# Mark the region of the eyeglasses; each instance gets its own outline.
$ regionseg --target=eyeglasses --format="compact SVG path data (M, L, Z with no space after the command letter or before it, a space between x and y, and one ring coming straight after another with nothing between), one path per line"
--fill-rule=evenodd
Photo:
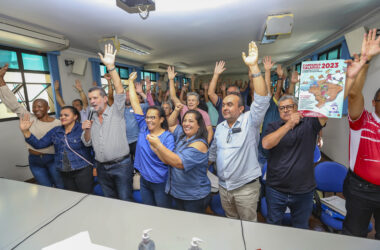
M378 100L373 100L376 102L380 102L380 99L376 99Z
M156 118L156 116L146 116L145 119L148 120L155 120Z
M282 112L286 111L285 110L285 109L288 110L293 110L295 106L295 104L290 104L292 105L279 106L279 110Z

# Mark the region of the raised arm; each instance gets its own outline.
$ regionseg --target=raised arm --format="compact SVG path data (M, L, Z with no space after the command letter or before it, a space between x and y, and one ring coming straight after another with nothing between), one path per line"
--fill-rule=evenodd
M146 99L149 105L151 106L155 106L154 100L153 99L151 89L151 82L149 77L144 78L146 79Z
M163 99L164 92L163 94L162 85L162 84L160 80L159 79L157 83L158 91L158 100L161 104L164 100Z
M181 102L176 95L176 92L174 84L174 79L177 73L174 71L174 67L169 66L167 70L169 82L169 86L170 96L175 106L177 103L181 103Z
M367 72L370 64L365 64L362 68L358 74L356 79L352 87L348 92L348 111L349 115L352 120L357 120L363 112L364 108L364 98L362 92L366 79ZM374 29L369 31L369 33L364 35L362 45L361 56L366 55L366 60L370 60L376 55L380 54L380 36L376 38L376 29ZM347 73L348 75L348 68Z
M129 93L131 105L135 113L136 114L143 115L143 111L140 105L139 98L138 98L134 82L137 76L136 72L132 72L127 82L128 82L129 88ZM136 83L136 85L139 84L141 83Z
M258 65L258 49L255 43L251 42L250 44L249 42L249 47L248 56L246 56L245 52L242 52L242 57L244 62L248 67L252 75L255 92L256 93L261 96L267 96L268 94L267 87L261 73L260 69Z
M116 94L120 94L124 93L124 89L122 85L121 80L118 73L117 73L115 65L115 58L117 51L116 49L115 51L112 44L106 44L105 47L105 51L104 56L100 53L98 53L99 56L102 62L107 68L107 69L110 74L115 88Z
M108 85L108 103L111 107L114 102L114 93L113 86L111 78L111 75L108 73L107 72L104 76L104 77L107 81Z
M179 99L182 104L186 105L186 95L188 88L188 84L183 84L180 95Z
M170 115L169 117L168 124L170 128L176 125L177 125L178 116L179 116L181 109L182 111L183 105L181 103L177 103L174 110L173 111ZM172 132L175 130L171 131Z
M298 70L297 72L296 70L292 72L292 74L290 84L288 90L287 88L287 93L294 96L295 94L295 86L299 81L299 77Z
M203 90L204 88L204 92L205 102L207 103L209 102L208 91L208 89L209 87L207 82L206 82L202 84Z
M87 109L88 105L88 102L87 97L83 90L80 80L76 79L78 80L75 80L75 86L74 84L75 89L79 92L81 100L82 100L83 104L83 108L86 109Z
M147 98L147 96L144 92L142 87L142 83L140 82L136 82L135 85L135 89L136 93L140 95L143 98L144 102Z
M196 76L195 75L191 75L191 91L194 92L195 92L195 84Z
M277 70L276 70L278 77L276 88L276 90L274 94L274 97L277 101L281 97L282 85L284 81L284 72L281 65L279 63L277 66Z
M21 117L21 116L26 113L30 113L25 109L25 107L18 102L16 97L13 92L9 89L4 80L4 78L5 74L8 69L8 64L5 64L0 70L0 98L1 100L6 106L8 108L13 112L17 114L17 116Z
M62 107L66 106L66 105L59 91L59 87L60 85L58 80L55 80L54 84L54 88L57 102L58 103L60 107Z
M273 93L269 91L271 91L271 70L275 63L271 61L271 56L265 56L263 59L263 63L265 71L265 81L267 86L268 92L270 92L271 96ZM251 76L251 73L250 74Z
M216 62L216 63L213 76L211 80L210 85L208 89L208 94L210 99L214 106L216 105L218 98L217 94L216 93L216 88L219 76L220 76L220 74L226 70L225 67L225 62L223 61L218 61L220 62Z

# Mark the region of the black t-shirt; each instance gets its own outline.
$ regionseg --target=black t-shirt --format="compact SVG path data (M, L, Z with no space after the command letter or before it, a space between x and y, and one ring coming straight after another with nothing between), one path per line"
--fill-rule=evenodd
M322 128L318 118L303 118L299 124L285 135L280 141L278 145L269 150L267 177L267 185L280 192L292 194L302 194L312 191L316 186L314 175L314 163L313 161L316 144L317 135ZM269 123L265 134L267 135L275 131L285 124L285 122L281 120Z

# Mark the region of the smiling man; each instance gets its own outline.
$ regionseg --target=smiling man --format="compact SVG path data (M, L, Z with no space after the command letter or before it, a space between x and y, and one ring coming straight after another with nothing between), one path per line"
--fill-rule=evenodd
M258 59L258 50L254 42L249 44L249 56L247 57L243 53L243 60L252 73L255 94L254 101L251 105L250 110L244 113L244 103L242 97L239 93L230 93L223 99L222 110L222 114L225 121L221 122L216 128L214 140L209 151L209 162L216 162L217 172L219 179L219 191L223 208L227 217L250 221L257 221L257 204L259 199L260 189L260 183L258 179L261 175L261 169L257 157L257 147L259 143L259 135L260 127L269 104L270 98L263 78L257 63Z
M126 134L126 126L124 114L126 97L120 78L115 67L115 60L116 50L115 53L112 45L106 45L104 58L100 53L101 60L106 67L111 76L115 89L114 102L112 106L107 105L108 98L103 88L99 87L94 87L90 89L88 95L91 107L93 107L96 113L92 121L87 120L82 123L82 127L84 131L82 135L82 141L87 146L93 145L95 153L95 165L97 169L98 179L100 185L106 197L117 198L124 200L132 200L132 187L133 167L131 163L130 152Z

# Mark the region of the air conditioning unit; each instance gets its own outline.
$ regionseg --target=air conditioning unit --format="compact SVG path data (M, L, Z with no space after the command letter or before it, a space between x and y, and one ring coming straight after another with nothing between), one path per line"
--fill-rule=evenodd
M166 64L160 63L156 63L154 64L150 64L144 65L144 70L148 71L159 72L165 72L167 71L168 65Z
M114 45L113 46L122 54L119 54L119 56L123 56L123 53L127 55L131 53L139 55L149 55L152 49L144 45L130 39L124 38L120 38L116 36L112 36L114 37L109 37L103 38L98 41L99 45L99 47L103 52L104 48L104 45L109 43Z
M33 27L20 23L12 21L2 18L0 18L0 44L8 46L39 51L44 52L53 51L57 51L65 49L69 47L69 40L64 37L64 36L57 34L44 30Z

